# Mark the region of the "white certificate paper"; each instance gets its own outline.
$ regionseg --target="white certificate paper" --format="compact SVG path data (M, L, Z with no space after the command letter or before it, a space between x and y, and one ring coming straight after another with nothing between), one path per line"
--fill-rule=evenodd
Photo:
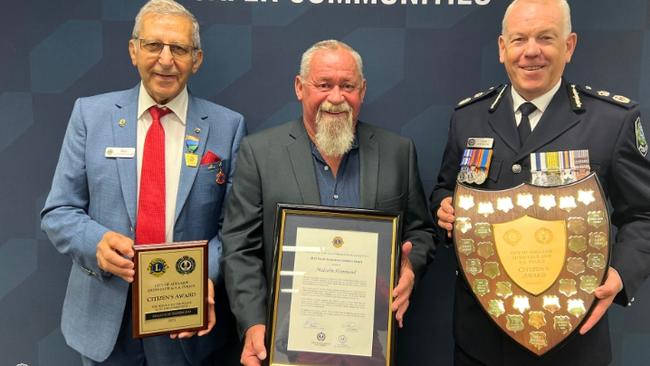
M310 352L346 355L371 356L372 350L374 323L378 237L378 233L351 231L308 228L297 228L293 280L288 339L288 350L296 352Z

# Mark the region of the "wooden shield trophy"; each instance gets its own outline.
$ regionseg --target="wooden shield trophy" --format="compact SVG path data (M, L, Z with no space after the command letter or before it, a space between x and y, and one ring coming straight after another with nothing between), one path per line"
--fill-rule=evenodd
M510 337L537 356L541 356L560 344L576 331L589 313L595 301L594 290L604 282L608 267L610 252L609 239L610 227L607 207L596 175L592 174L580 181L562 186L542 187L525 184L508 190L496 191L478 190L459 183L454 196L455 215L454 242L459 265L476 298L490 318Z

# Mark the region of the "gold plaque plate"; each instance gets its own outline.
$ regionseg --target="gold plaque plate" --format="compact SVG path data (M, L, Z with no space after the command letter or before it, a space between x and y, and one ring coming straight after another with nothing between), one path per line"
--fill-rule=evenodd
M462 197L463 208L455 205L462 218L453 232L459 266L475 297L490 318L511 338L537 356L541 356L561 343L578 329L595 302L594 289L603 283L609 263L609 217L600 185L594 173L579 181L565 186L543 187L524 184L509 190L495 191L478 190L461 184L457 185L455 197ZM507 198L515 204L507 210L502 209ZM487 215L486 206L498 208ZM563 202L572 202L570 211ZM469 205L468 201L481 204Z
M208 241L199 241L181 242L141 245L135 245L134 263L136 270L135 280L132 285L132 329L134 338L139 338L165 334L202 330L208 328Z

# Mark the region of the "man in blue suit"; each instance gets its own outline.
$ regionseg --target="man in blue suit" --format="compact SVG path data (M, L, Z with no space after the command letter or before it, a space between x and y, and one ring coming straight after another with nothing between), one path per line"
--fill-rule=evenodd
M67 343L81 354L83 365L204 365L218 357L222 365L226 347L238 349L227 343L237 339L219 272L221 241L222 204L230 188L235 157L245 129L242 115L191 95L186 88L188 77L199 69L202 59L198 23L190 12L172 0L152 0L143 6L136 18L129 50L133 65L137 68L143 82L131 89L76 100L65 136L51 191L41 214L43 229L58 250L73 260L62 316L62 331ZM130 283L134 280L133 244L209 239L209 328L196 334L191 332L137 339L131 337ZM215 316L215 300L219 315Z

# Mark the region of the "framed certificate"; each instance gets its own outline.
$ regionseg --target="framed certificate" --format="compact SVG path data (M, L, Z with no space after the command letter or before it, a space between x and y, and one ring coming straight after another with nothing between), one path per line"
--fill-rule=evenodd
M137 338L165 334L206 329L208 324L207 303L208 290L207 286L208 248L207 241L194 241L162 244L142 245L135 245L134 265L136 271L132 289L133 338Z
M267 330L268 365L327 365L348 364L362 366L392 365L395 322L391 308L392 290L396 284L400 250L400 215L373 210L279 204L275 227L276 239L273 276Z

